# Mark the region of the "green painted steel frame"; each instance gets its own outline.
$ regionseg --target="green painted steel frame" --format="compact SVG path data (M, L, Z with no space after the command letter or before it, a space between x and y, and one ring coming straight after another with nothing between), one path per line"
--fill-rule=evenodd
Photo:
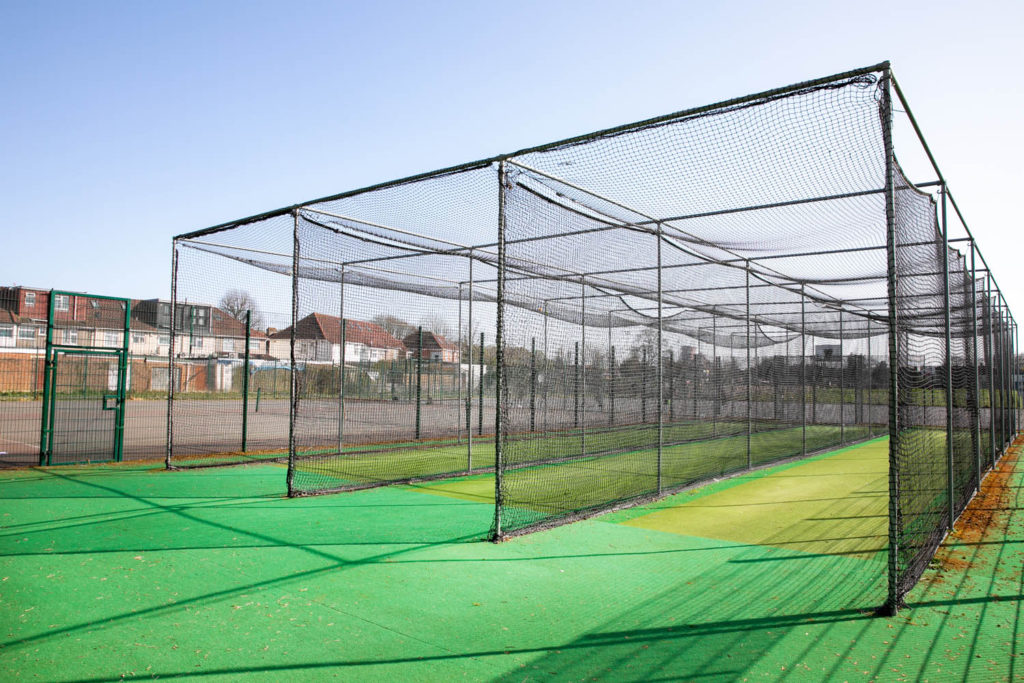
M52 465L54 423L56 402L54 397L58 354L72 354L86 356L117 356L117 378L113 452L110 459L115 462L123 462L124 450L125 410L130 332L131 300L127 298L97 295L61 290L50 290L48 303L42 410L41 411L39 465L44 466ZM62 344L54 344L53 333L54 327L55 301L57 294L90 299L122 302L124 310L122 345L120 349ZM99 462L92 460L62 463L58 464L79 464L83 462Z

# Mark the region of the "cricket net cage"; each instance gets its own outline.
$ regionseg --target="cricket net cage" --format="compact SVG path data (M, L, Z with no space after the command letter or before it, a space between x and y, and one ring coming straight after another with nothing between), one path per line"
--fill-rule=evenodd
M493 538L497 540L653 499L716 478L877 438L888 438L888 607L895 610L1016 432L1018 400L1012 384L1016 325L943 180L912 183L893 147L894 96L912 118L887 63L313 201L180 236L174 242L172 375L167 463L170 468L286 460L288 495L304 495L458 476L494 476ZM245 353L224 353L227 332L195 316L218 316L246 338Z

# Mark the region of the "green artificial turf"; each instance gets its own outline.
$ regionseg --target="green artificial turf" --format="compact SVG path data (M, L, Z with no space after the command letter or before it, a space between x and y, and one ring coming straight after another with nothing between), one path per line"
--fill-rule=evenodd
M485 478L294 499L280 498L280 466L177 472L110 466L0 471L0 676L6 680L91 681L183 676L204 680L500 680L1011 680L1019 676L1021 564L1024 554L1024 515L1020 514L1021 473L1014 472L986 533L981 539L955 538L944 552L959 561L935 564L907 599L911 606L894 619L872 616L885 597L885 553L849 552L849 518L865 514L857 497L877 468L879 442L714 482L647 505L495 544L481 542L494 511L487 496L438 490ZM716 501L742 508L749 535L739 539L714 522ZM824 510L812 504L824 485L838 495ZM676 507L702 507L705 515L675 518ZM681 527L704 519L701 536ZM772 490L785 497L781 512L771 501Z

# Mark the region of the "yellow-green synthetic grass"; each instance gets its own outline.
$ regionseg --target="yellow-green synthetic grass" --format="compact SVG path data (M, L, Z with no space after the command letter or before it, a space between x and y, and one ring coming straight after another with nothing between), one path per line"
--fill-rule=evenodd
M1013 469L1004 496L986 499L996 516L981 538L954 536L946 552L956 560L934 566L908 598L910 606L893 620L872 616L885 594L885 555L849 546L849 518L865 516L859 500L885 446L874 443L742 475L652 503L496 544L481 542L493 516L493 505L465 494L425 495L426 485L384 488L324 497L288 499L280 497L281 468L269 466L170 473L138 467L68 467L0 472L0 676L6 680L84 681L184 677L200 680L655 680L1013 680L1021 675L1021 565L1024 554L1024 515L1020 515L1023 476ZM726 506L742 509L746 538L721 538L733 532L714 521ZM680 527L700 523L702 536ZM824 510L812 499L835 498ZM845 474L865 483L852 490Z

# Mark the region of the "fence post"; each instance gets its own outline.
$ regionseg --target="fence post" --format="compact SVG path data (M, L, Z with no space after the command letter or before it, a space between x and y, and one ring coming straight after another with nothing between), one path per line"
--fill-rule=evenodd
M663 375L664 371L663 328L663 284L662 261L662 226L660 221L657 225L657 251L657 309L658 315L657 338L657 402L657 491L660 496L663 489L663 476L664 408L664 386Z
M579 378L579 343L577 340L574 344L573 371L573 417L574 415L573 425L575 429L579 429Z
M529 431L534 433L536 426L536 382L537 378L536 363L536 341L535 337L531 337L530 372L530 395L529 399L530 419L530 424Z
M581 279L581 325L580 362L581 380L579 397L580 403L580 424L581 446L581 455L586 455L586 331L587 327L586 318L586 283Z
M609 366L609 427L614 426L615 421L616 383L616 368L615 347L610 345Z
M247 310L245 320L245 346L243 370L242 395L242 437L241 450L244 454L247 450L248 410L248 396L250 364L251 315L251 310Z
M461 444L461 436L463 401L462 393L463 383L463 374L461 368L464 357L462 314L463 285L460 281L458 288L457 345L458 349L457 366L457 389L456 412L456 443Z
M484 392L483 388L484 370L484 349L485 341L484 332L480 333L480 351L479 358L480 370L479 397L478 401L479 405L478 414L478 435L483 435L483 420ZM496 366L496 373L498 371Z
M421 408L422 386L422 356L423 334L422 325L417 328L417 341L415 367L416 371L415 396L415 439L420 439L421 435Z
M472 249L469 256L468 271L469 278L468 289L467 318L467 332L468 370L465 415L465 423L467 434L467 471L472 471L473 449L472 418L473 382L474 375L473 358L473 304L474 294L473 290L474 284L473 270L474 262ZM481 384L483 380L481 368L480 380ZM479 411L483 410L482 402L479 406Z
M840 445L845 444L845 385L846 363L844 337L844 309L840 307L839 314L839 319L840 351L839 355L840 393L839 411L840 425Z
M993 304L991 288L991 275L986 272L986 305L985 309L987 321L986 328L987 343L986 362L989 390L989 447L990 467L994 467L996 462L995 400L994 370L995 366L994 357L995 353L994 336L994 323Z
M342 454L344 439L345 407L345 377L347 334L347 325L345 317L345 297L344 288L345 268L341 267L339 277L339 340L340 344L339 357L339 380L338 413L337 448L339 454Z
M868 437L873 438L873 374L871 350L871 318L867 317L867 341L867 393L866 404L868 431Z
M648 359L646 346L644 346L642 350L641 365L641 381L640 388L641 410L641 423L646 425L647 421L646 387L647 385L647 365Z
M944 379L945 389L946 439L948 527L952 531L956 519L953 435L953 402L950 295L949 274L949 255L947 213L947 194L945 184L940 187L941 207L940 213L942 241L941 247L942 257L944 331L945 355L945 375Z
M806 457L807 451L807 412L806 400L807 396L806 367L806 334L805 285L801 284L801 371L800 379L801 389L801 418L802 440L802 455Z
M747 259L745 271L745 326L746 332L745 336L746 358L746 408L747 426L746 445L747 467L752 467L751 439L752 435L752 404L751 359L750 296L750 261Z
M178 254L177 245L175 241L172 245L172 264L170 306L169 327L168 366L168 386L166 420L165 468L170 470L173 454L173 405L175 392L174 379L175 372L174 361L175 329L174 320L175 316L178 262ZM156 320L159 328L159 319Z
M971 286L970 290L972 325L973 378L972 376L973 398L971 402L972 414L972 436L975 464L975 491L980 490L981 477L980 426L981 411L980 404L980 388L978 346L977 302L976 279L975 244L972 237L969 242L971 258L970 265L970 274Z
M717 424L719 393L719 371L717 353L717 318L714 312L712 314L712 365L711 370L712 390L711 394L712 434L713 439L717 436Z

